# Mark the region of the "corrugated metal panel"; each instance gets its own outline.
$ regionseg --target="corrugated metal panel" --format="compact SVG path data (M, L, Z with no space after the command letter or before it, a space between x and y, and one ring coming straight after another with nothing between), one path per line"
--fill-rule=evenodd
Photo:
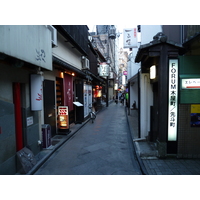
M80 50L83 51L87 56L89 48L88 47L88 35L89 35L87 26L85 25L62 25L60 26L54 26L59 30L57 31L61 31L63 35L64 36L76 47Z

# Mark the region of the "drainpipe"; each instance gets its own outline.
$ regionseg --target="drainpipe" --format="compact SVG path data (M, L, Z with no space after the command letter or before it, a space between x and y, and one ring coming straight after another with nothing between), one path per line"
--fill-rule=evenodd
M130 115L130 82L128 82L128 108L127 106L128 111L128 115Z
M141 68L139 68L138 71L138 138L141 138L141 134L140 123L140 110L141 112L140 103L140 92L141 94L140 89L140 74Z

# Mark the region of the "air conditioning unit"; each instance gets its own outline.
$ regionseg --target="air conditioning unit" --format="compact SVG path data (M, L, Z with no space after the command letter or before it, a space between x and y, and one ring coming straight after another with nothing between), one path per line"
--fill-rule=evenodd
M51 32L52 48L53 47L57 47L57 30L51 25L46 26L48 27L48 28Z
M82 65L83 63L82 68L85 69L90 69L89 61L86 57L82 56Z

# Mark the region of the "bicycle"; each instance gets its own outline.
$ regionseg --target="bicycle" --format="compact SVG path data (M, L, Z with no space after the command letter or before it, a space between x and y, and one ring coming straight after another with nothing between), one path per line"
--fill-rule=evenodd
M91 110L89 114L90 114L90 118L92 122L93 123L96 117L96 114L93 110L93 108L90 104L89 107L90 111Z

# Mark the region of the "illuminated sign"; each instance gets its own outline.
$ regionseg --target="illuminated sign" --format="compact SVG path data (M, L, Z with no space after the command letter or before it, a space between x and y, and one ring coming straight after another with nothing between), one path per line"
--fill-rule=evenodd
M170 59L169 62L169 82L168 107L168 141L176 141L177 139L177 124L178 106L178 59Z
M58 125L59 123L59 128L62 129L69 129L69 121L68 110L68 106L58 106L58 111L59 121Z
M100 63L99 70L99 76L109 76L109 65L106 63Z
M123 75L128 75L128 72L127 71L123 71Z
M68 115L68 107L66 106L59 106L58 109L58 115Z
M156 66L154 65L150 67L150 79L155 79L156 77Z
M200 104L192 104L191 107L191 119L190 123L191 127L200 127Z
M182 79L182 89L200 89L200 79Z

